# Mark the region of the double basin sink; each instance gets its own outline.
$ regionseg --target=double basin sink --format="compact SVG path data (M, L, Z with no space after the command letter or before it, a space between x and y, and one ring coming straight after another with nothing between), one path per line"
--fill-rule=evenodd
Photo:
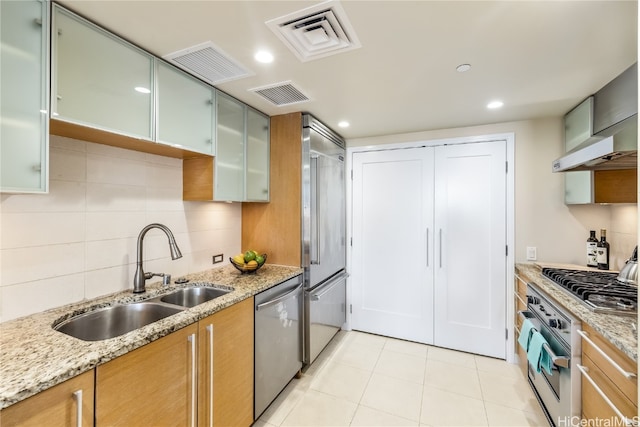
M156 297L148 300L121 305L116 305L91 311L68 319L54 326L55 330L85 341L98 341L116 337L132 331L195 306L227 294L233 290L207 286L195 286L197 287L182 288L166 295Z

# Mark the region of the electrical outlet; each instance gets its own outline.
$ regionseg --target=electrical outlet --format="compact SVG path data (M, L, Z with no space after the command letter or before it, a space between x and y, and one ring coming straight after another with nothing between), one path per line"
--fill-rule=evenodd
M526 259L529 261L536 261L537 259L537 248L535 247L527 247L526 250Z
M212 259L212 263L214 264L218 263L223 262L224 256L223 254L216 254L218 255L213 255Z

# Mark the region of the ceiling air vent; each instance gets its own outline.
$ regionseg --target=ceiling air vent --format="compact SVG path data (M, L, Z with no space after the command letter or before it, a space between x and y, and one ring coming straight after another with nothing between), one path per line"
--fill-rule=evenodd
M296 55L303 62L328 56L361 47L360 43L340 3L335 0L330 0L285 16L265 22L269 27Z
M284 82L251 89L248 90L256 93L277 106L282 106L305 102L310 100L307 96L289 82Z
M211 42L207 42L162 56L164 59L193 75L213 85L249 76L253 74L239 63L227 55L220 49Z

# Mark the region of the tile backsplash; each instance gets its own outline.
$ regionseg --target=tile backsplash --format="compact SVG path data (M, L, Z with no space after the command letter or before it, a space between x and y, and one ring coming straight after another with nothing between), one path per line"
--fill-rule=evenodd
M145 237L144 248L145 271L170 273L173 277L212 268L212 255L224 253L224 259L240 251L241 225L241 204L182 201L182 160L116 148L51 135L50 144L50 194L1 194L0 206L0 322L70 303L130 288L135 270L137 235L146 224L159 222L171 229L184 256L180 259L171 261L166 235L159 230L150 230Z
M610 268L613 270L620 270L624 265L626 261L632 254L633 250L637 244L637 236L638 212L636 204L623 204L621 205L610 205L611 213L611 221L610 230L607 230L607 239L610 243ZM599 230L597 230L598 239L600 235Z

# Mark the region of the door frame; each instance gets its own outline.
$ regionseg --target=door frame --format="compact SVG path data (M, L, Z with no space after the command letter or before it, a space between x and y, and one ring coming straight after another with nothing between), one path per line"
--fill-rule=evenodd
M447 145L500 141L506 141L506 156L507 160L506 171L506 236L508 251L506 258L505 323L507 337L505 341L506 349L506 361L510 363L516 363L514 347L515 341L513 322L515 311L513 295L514 290L515 258L515 169L515 132L458 137L364 146L349 147L347 141L346 158L347 184L346 182L347 238L350 243L353 235L353 210L352 206L353 188L353 157L354 153ZM347 272L351 271L352 265L352 246L349 242L347 246ZM351 279L347 279L347 304L350 308L352 303ZM351 310L347 310L347 319L344 329L351 330Z

